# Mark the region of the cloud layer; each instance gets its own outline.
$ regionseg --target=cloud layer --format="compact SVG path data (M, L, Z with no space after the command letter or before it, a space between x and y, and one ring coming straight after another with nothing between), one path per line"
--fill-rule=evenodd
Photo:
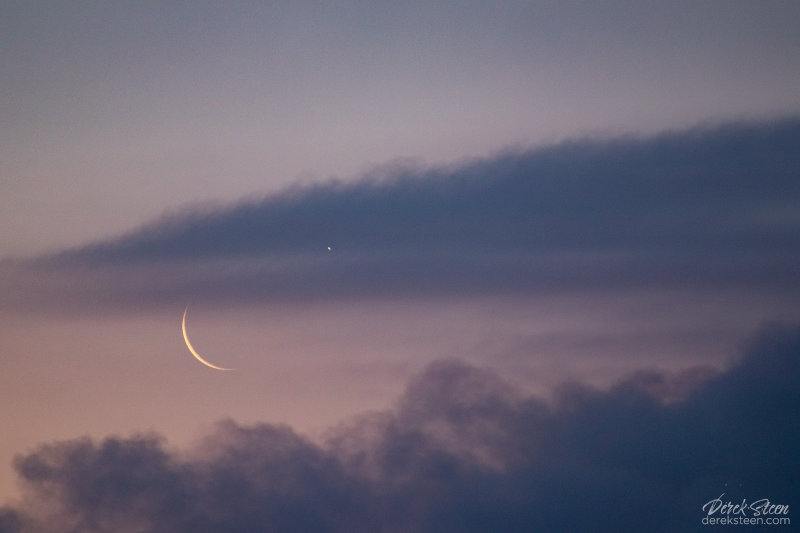
M66 251L16 267L17 305L58 295L60 301L98 305L105 301L149 304L195 296L265 299L520 292L557 289L635 286L756 286L784 290L798 286L800 227L800 119L771 122L735 123L663 134L656 137L574 141L546 148L504 154L451 167L422 169L399 166L371 174L360 181L302 187L225 208L197 210L167 216L122 237Z
M411 382L393 410L368 415L334 429L324 444L312 443L288 427L263 424L244 427L231 420L220 422L215 431L191 450L175 451L156 435L56 442L17 458L15 465L25 489L25 502L0 511L1 533L123 532L299 531L385 532L396 531L687 531L701 529L702 505L723 493L733 502L765 498L793 509L799 496L797 451L800 447L800 328L773 328L761 334L729 370L715 373L699 367L669 376L653 372L636 373L605 392L576 384L564 385L551 403L526 396L489 372L452 360L435 362Z

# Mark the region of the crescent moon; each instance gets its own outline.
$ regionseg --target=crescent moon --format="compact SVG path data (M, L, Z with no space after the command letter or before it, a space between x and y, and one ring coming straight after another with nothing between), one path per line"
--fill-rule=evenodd
M234 369L228 368L217 366L207 361L201 356L197 352L193 347L188 337L186 327L186 318L188 311L189 306L187 305L183 315L182 324L182 330L184 339L187 347L191 353L198 361L207 366L213 369L225 371Z

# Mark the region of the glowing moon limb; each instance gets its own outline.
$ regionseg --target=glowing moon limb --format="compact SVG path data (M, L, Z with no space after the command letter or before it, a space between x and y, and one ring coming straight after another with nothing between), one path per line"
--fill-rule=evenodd
M231 368L219 367L207 361L197 353L190 342L187 334L186 325L186 318L188 311L189 306L187 305L183 315L182 324L182 330L184 339L187 347L193 356L199 361L203 364L213 369L225 371L234 370Z

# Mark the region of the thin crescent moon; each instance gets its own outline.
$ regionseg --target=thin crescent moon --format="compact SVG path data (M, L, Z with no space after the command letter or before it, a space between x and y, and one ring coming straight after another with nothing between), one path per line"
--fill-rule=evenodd
M186 318L188 311L189 306L187 305L183 315L182 324L182 330L184 339L187 347L191 353L198 361L207 366L213 369L220 370L224 371L233 370L232 368L226 368L217 366L207 361L202 357L196 351L191 344L188 337L186 327Z

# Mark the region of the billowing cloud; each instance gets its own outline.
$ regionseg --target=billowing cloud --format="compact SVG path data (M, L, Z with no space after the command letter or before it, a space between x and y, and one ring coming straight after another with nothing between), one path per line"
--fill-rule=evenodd
M57 296L62 303L101 305L104 301L146 305L194 296L258 300L422 294L520 293L556 289L639 286L755 286L783 291L800 286L800 238L800 119L771 122L737 123L666 133L653 137L574 141L536 150L511 152L455 166L427 169L398 165L355 182L334 182L298 188L231 206L172 214L118 238L64 251L23 264L5 265L13 281L6 295L7 304L26 305Z
M577 384L564 384L551 402L525 395L492 373L454 360L435 362L413 380L392 410L367 415L332 430L324 443L311 442L288 427L264 424L243 426L229 420L190 450L173 450L157 436L110 437L99 442L87 439L53 443L16 458L15 466L26 490L24 502L0 512L2 533L120 532L303 531L381 532L400 531L649 531L680 532L702 529L703 504L720 496L735 503L764 499L789 507L790 520L798 498L800 430L800 328L773 328L763 333L728 370L717 372L694 368L672 376L642 371L604 391Z

